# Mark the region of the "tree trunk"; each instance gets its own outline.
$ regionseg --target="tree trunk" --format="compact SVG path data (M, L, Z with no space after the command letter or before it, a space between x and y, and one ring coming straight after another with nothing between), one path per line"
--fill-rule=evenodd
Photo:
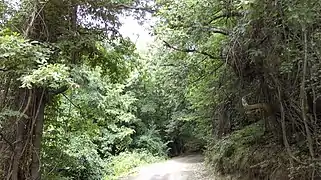
M22 174L24 173L20 173L21 169L21 164L23 153L23 148L26 144L26 139L28 119L20 115L16 121L17 126L16 127L16 143L14 149L13 161L11 165L12 169L9 173L10 175L11 173L11 179L13 180L17 180L21 179L18 174ZM31 91L23 90L20 89L17 94L16 101L15 99L16 108L19 109L24 108L22 115L27 112L28 108L30 107L31 101L32 92Z
M24 109L20 111L22 114L16 121L16 142L14 147L14 151L13 160L11 165L12 169L8 171L8 179L15 180L27 179L36 180L41 179L40 165L40 156L41 142L44 120L44 113L46 101L46 91L41 88L35 88L31 90L20 89L18 94L17 92L16 102L16 106L19 110Z
M43 130L44 120L45 102L46 104L45 95L45 90L39 89L37 89L36 95L38 107L35 116L35 120L36 122L33 127L35 128L33 134L33 146L32 157L31 172L32 180L36 180L41 179L40 165L40 158L41 142Z

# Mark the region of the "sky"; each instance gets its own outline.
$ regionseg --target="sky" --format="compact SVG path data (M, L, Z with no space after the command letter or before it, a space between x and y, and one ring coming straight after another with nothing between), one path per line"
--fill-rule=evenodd
M153 40L152 36L149 34L150 30L149 31L151 23L152 25L152 20L149 20L145 21L144 25L140 25L137 20L136 20L132 17L126 16L128 17L120 17L120 19L123 24L124 25L120 28L120 32L123 36L128 37L136 44L138 51L146 49L148 45L149 42L150 44ZM19 7L20 1L21 0L6 0L4 1L12 3L13 8L14 7ZM147 19L152 19L151 15L147 14Z
M121 18L121 22L123 22L123 26L120 29L120 33L124 36L129 37L136 45L138 50L145 50L149 43L150 43L153 41L153 37L149 34L150 32L150 26L152 23L152 21L150 20L145 21L143 25L138 24L137 20L131 17L123 17L125 18Z

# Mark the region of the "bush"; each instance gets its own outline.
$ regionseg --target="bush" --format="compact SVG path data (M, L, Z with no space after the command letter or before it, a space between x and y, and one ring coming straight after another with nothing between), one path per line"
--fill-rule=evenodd
M118 179L123 176L125 176L134 172L134 169L143 165L144 165L165 160L165 158L160 156L154 156L153 154L146 151L136 151L132 152L123 152L118 155L111 158L110 159L105 168L108 173L108 174L105 178L105 180L111 180Z
M273 174L279 173L279 171L284 171L280 174L289 174L283 172L288 170L279 162L285 162L287 157L282 146L272 141L271 138L264 135L263 125L259 122L248 126L240 130L234 132L230 135L220 140L210 143L206 152L206 163L217 172L226 175L240 175L246 179L265 179Z
M147 130L144 134L137 137L133 143L136 149L143 149L151 153L156 156L166 156L167 152L167 143L164 143L157 130L153 127L151 129Z
M277 139L268 134L264 135L263 125L259 122L234 132L230 135L220 140L215 141L209 144L205 154L206 163L212 168L213 168L216 174L229 175L235 176L235 179L251 179L255 180L268 179L274 180L283 179L285 180L290 179L312 179L311 174L315 173L315 178L320 176L319 174L321 166L317 164L315 165L315 169L308 164L304 165L293 160L291 165L290 159L283 145L278 143ZM295 155L297 159L308 159L306 149L302 148L298 148L294 143L291 149L292 153Z
M44 157L44 175L45 179L60 179L78 179L95 180L99 180L103 178L105 173L103 172L104 166L103 159L99 155L97 151L97 146L92 142L88 136L84 135L73 134L70 138L68 143L66 147L48 146L46 143L44 146L43 159Z

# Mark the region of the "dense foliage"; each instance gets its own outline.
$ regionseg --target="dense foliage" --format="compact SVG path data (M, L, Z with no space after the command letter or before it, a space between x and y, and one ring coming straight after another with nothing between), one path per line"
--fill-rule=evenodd
M320 177L319 146L320 131L319 110L318 73L320 69L319 64L319 33L320 1L222 1L218 0L206 1L157 1L162 5L157 15L161 17L154 31L167 49L162 50L160 67L164 67L165 77L164 84L170 83L186 106L187 111L181 110L181 118L190 120L198 124L193 127L211 127L211 132L196 131L205 137L208 142L206 156L209 164L219 173L234 175L238 178L249 179L312 179ZM252 124L257 121L261 121L259 130Z
M136 95L144 92L129 90L138 82L144 81L134 76L138 73L139 59L133 43L118 32L120 25L119 17L126 13L131 13L140 19L149 8L145 2L123 1L118 2L96 1L26 1L13 2L1 1L2 25L0 40L1 44L1 121L1 164L0 177L6 179L91 179L116 178L127 172L128 168L165 158L167 148L165 142L160 136L155 135L156 129L140 129L139 134L136 128L143 121L136 115L138 105ZM139 162L124 162L125 157L140 158Z
M207 1L195 0L172 1L166 0L149 1L133 0L49 0L45 1L33 0L9 1L0 1L0 155L0 179L117 179L133 172L136 167L186 153L205 151L208 167L223 175L231 175L238 179L316 179L321 177L320 148L320 47L320 17L321 3L317 0L271 0L211 0ZM154 41L142 51L138 51L132 41L119 33L122 16L132 16L143 23L146 13L152 14L155 20L153 31Z

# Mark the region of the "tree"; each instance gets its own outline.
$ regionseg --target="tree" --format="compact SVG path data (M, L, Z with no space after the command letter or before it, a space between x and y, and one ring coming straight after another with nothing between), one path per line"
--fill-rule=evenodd
M127 10L147 10L141 3L132 1L120 2L94 1L64 1L52 0L48 1L26 0L21 2L20 9L8 19L1 19L7 22L6 26L11 31L3 33L2 38L4 42L1 50L4 54L2 68L4 78L2 82L5 86L3 96L4 106L2 113L4 117L2 134L4 155L1 159L3 175L10 179L41 179L40 172L40 153L45 111L48 102L57 95L76 85L72 81L72 68L86 64L93 66L101 65L105 72L112 75L117 79L127 71L127 66L123 66L125 62L122 57L133 51L132 45L117 32L120 25L118 15L123 13ZM105 38L110 46L117 53L106 58L106 53L95 43ZM17 35L7 35L16 31L23 35L23 39ZM6 113L6 109L11 111Z

